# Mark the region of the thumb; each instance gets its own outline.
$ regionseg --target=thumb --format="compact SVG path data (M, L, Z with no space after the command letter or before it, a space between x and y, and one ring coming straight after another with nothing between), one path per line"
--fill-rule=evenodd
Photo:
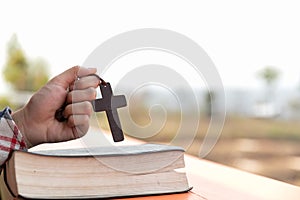
M71 68L58 75L51 80L52 83L62 86L64 89L68 89L71 84L79 77L81 77L89 75L96 73L97 69L95 68L88 68L77 66L75 66Z

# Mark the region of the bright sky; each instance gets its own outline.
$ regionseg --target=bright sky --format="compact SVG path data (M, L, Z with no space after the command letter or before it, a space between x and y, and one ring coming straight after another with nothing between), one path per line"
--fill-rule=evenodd
M155 0L143 1L139 0L79 1L57 1L53 0L43 1L35 0L19 1L12 0L0 2L0 70L2 70L6 57L6 45L13 33L17 34L20 43L30 58L43 57L50 64L52 76L74 65L82 64L89 54L99 45L106 40L120 33L140 28L158 28L169 29L185 35L199 44L208 54L215 64L226 87L248 88L257 87L262 85L255 75L257 71L268 65L277 67L282 73L280 81L280 87L297 87L300 82L300 61L299 57L300 47L300 6L298 1L264 1L260 0L252 1L217 1L213 0L207 1L193 0L195 1ZM2 93L4 90L2 76L0 81Z

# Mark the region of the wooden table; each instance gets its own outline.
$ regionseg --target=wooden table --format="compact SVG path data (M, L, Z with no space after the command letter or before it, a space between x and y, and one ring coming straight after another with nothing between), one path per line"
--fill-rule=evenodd
M259 199L266 200L300 200L300 187L299 187L282 182L249 173L229 167L209 161L191 156L186 154L185 159L186 170L189 183L194 188L189 192L180 194L164 195L143 197L127 198L125 199L140 200L158 199L163 200L169 199L192 200L201 200L205 199L210 200L255 200ZM82 143L75 140L69 142L69 146L63 143L59 146L51 145L51 148L82 146ZM130 138L126 138L124 145L142 143L141 141ZM110 134L107 138L111 138ZM97 143L102 140L100 138ZM44 145L43 149L45 149Z
M300 200L300 187L295 186L268 178L256 175L218 164L213 162L186 155L185 158L186 167L189 183L193 188L190 192L181 194L166 195L134 198L127 198L130 199L141 199L145 200L156 199L170 199L193 200L199 199L216 200L253 200L259 199L266 200L264 199L273 200Z

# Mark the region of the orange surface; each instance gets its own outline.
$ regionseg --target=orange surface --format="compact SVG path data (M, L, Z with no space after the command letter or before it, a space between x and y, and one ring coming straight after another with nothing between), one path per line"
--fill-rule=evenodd
M202 197L195 193L191 192L186 192L188 193L175 194L165 195L151 196L137 197L131 198L127 198L125 199L140 200L159 200L157 199L162 200L204 200L206 199ZM123 197L122 200L124 199Z
M123 199L135 199L133 200L141 199L145 200L156 199L165 200L163 199L197 200L201 200L205 199L210 200L274 200L300 200L300 187L292 185L271 179L249 173L229 167L202 159L197 158L189 155L185 155L185 162L189 185L193 187L191 191L186 193L154 196L127 198L121 198ZM130 138L126 138L124 145L142 143L141 141ZM76 146L76 141L70 143L72 147ZM78 140L78 146L82 145ZM63 144L65 149L68 145ZM47 148L47 145L42 148Z
M292 185L271 179L245 172L215 163L187 155L185 157L186 167L189 183L193 188L190 192L179 194L165 195L141 197L127 198L125 199L140 199L145 200L156 199L165 200L163 199L200 200L206 199L211 200L229 200L233 199L240 200L240 199L247 200L280 200L284 199L293 200L300 200L300 187Z

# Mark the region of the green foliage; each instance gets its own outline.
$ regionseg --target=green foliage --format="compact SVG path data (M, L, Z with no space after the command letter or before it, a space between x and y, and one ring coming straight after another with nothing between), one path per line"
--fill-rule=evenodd
M16 36L14 35L8 44L7 53L8 51L8 56L3 73L4 75L5 80L10 83L18 90L25 90L27 73L26 75L25 73L28 68L28 62L26 58L25 57L24 53L20 47L17 40Z
M48 81L48 74L46 62L41 59L30 61L26 58L25 54L20 45L17 39L16 35L13 35L7 46L7 60L5 64L3 73L5 80L13 86L16 90L29 91L36 91Z
M270 86L271 85L275 82L276 82L279 77L280 73L276 68L269 66L266 67L260 71L259 70L258 76L263 79L266 83L266 84Z
M35 91L39 89L42 86L47 83L48 79L49 79L47 70L45 66L47 66L44 60L40 59L37 59L31 64L28 70L29 75L27 81L27 86L31 91Z
M0 96L0 110L1 110L8 106L9 107L14 110L18 107L10 102L8 97L6 97L2 96L1 98Z

